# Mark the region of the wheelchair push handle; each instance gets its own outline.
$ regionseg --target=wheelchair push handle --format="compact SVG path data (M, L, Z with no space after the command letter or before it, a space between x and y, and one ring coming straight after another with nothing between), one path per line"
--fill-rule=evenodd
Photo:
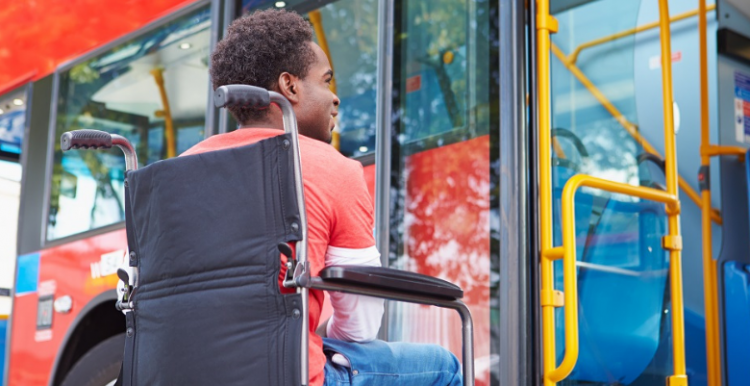
M133 146L126 138L116 134L111 134L104 131L83 129L84 130L76 130L63 133L61 137L61 150L64 151L83 149L91 149L95 150L102 149L109 149L113 146L117 146L123 151L126 161L126 168L128 171L137 169L138 164L137 157Z
M255 109L265 109L270 106L271 100L268 90L262 88L248 85L227 85L216 88L214 95L214 103L217 108L228 107L245 107Z
M77 130L68 132L62 134L61 139L61 147L62 151L67 151L73 149L110 149L112 146L112 139L110 134L102 131L94 130Z

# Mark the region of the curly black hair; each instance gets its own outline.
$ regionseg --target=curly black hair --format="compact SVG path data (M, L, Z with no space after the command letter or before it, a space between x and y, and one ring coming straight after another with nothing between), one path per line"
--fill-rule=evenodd
M281 10L269 9L244 16L231 23L225 36L218 44L213 54L210 71L213 87L234 84L246 84L271 89L276 88L279 75L284 71L304 79L316 56L308 43L312 41L313 32L310 24L298 14ZM257 110L245 108L228 108L240 124L264 118L267 110Z

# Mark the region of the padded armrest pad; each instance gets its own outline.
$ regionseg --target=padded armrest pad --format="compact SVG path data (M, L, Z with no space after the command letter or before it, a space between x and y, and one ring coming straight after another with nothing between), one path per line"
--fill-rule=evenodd
M386 290L432 296L449 299L461 299L464 291L459 287L447 281L429 276L411 272L388 268L348 265L350 266L330 266L321 271L320 276L324 281L361 285Z

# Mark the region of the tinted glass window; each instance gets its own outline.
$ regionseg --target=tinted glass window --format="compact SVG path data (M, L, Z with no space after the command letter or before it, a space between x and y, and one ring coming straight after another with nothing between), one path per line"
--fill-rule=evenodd
M48 240L56 239L124 220L123 183L125 164L122 152L118 149L107 151L71 151L63 154L60 150L59 138L66 130L93 129L119 134L129 139L135 146L140 166L180 154L203 138L208 94L208 60L210 36L210 13L207 7L168 23L163 26L60 73L57 109L54 157L47 235Z
M334 145L346 156L357 156L375 152L376 89L377 85L377 23L378 5L376 0L343 0L333 2L315 10L316 2L245 0L241 4L244 13L251 12L257 9L270 7L283 8L298 12L313 26L315 42L322 47L330 59L334 72L334 80L331 87L341 100L336 131L339 135L334 135Z
M464 302L470 307L474 322L476 379L478 385L490 385L499 368L496 351L498 318L497 293L499 266L493 260L493 248L497 248L496 230L499 218L496 193L497 139L491 133L497 126L497 115L491 115L491 106L499 106L497 95L497 52L493 50L497 42L497 30L491 23L498 18L492 2L479 0L445 0L423 1L396 1L394 64L394 114L397 119L392 143L391 198L394 202L391 217L391 238L389 258L391 267L417 272L446 279L462 287L465 293ZM388 339L440 344L450 349L461 358L460 320L454 311L400 303L389 308Z
M26 88L23 88L0 97L0 158L8 160L18 160L21 151L27 110L26 105L27 101Z

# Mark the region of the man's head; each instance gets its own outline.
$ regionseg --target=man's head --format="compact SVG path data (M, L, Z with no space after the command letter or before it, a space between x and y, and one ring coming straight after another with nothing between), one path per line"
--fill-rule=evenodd
M261 87L281 93L290 101L294 108L301 134L329 143L339 100L329 87L333 74L327 56L319 46L312 41L312 27L297 14L280 10L268 10L254 13L236 20L230 25L227 35L218 45L212 56L211 75L214 88L231 84L243 84ZM256 125L260 122L267 122L270 109L264 110L255 110L244 108L229 108L240 124L247 126Z

